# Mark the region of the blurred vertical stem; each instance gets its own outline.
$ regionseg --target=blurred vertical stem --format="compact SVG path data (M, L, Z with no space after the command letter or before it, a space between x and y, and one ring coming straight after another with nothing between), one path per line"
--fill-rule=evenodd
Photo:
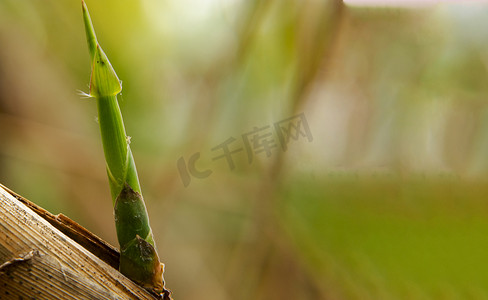
M160 262L156 249L134 162L129 143L129 139L126 134L120 109L117 100L117 96L122 90L121 84L107 57L98 43L86 4L82 1L83 15L92 69L90 84L90 96L96 98L98 110L98 118L105 157L108 177L114 207L116 228L121 253L119 268L120 272L147 289L159 293L164 292L163 266Z

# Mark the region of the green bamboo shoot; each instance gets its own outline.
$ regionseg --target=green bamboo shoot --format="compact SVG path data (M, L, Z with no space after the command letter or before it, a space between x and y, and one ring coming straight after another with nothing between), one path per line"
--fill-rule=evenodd
M97 40L86 4L82 1L83 15L87 40L91 62L90 96L96 99L98 110L98 119L106 163L106 168L113 202L117 235L120 246L120 263L119 268L120 272L147 289L160 293L164 291L163 266L160 262L156 249L133 158L123 122L122 115L117 100L117 95L121 92L122 88L120 81L117 76L107 57L101 48Z

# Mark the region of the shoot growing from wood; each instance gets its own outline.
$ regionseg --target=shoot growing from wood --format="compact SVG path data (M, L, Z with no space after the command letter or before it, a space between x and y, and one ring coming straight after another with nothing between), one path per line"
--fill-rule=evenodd
M89 96L96 99L98 110L98 118L106 163L106 167L114 209L116 229L120 248L120 263L119 268L120 272L147 289L159 293L164 292L163 267L159 260L141 190L135 165L117 99L117 95L122 91L121 83L107 57L101 48L97 40L86 4L82 1L83 16L91 64L91 75Z

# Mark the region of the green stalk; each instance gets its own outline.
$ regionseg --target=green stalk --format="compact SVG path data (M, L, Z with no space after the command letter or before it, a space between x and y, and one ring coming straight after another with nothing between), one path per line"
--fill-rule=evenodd
M147 289L160 293L164 292L163 268L156 251L155 245L133 158L130 148L117 98L122 89L121 84L107 57L98 43L86 4L82 1L83 15L92 68L90 83L90 96L96 99L98 110L98 119L100 127L102 141L106 162L106 166L114 208L115 220L117 235L120 246L120 263L119 268L120 272Z

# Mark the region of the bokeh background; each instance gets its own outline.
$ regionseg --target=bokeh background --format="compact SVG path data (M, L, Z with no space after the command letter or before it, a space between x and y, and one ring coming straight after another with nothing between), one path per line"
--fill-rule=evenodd
M87 1L100 42L124 84L120 102L161 258L166 263L165 280L177 299L488 299L488 2L460 1L437 4L416 1L417 6L399 6L395 3L358 6L334 0L138 0ZM90 69L79 0L0 0L0 182L54 213L63 213L117 246L111 203L97 123L95 101L81 97L79 90L87 92ZM223 150L212 149L234 137L230 150L244 148L243 136L258 129L276 144L269 152L254 153L250 163L245 149L232 155L235 168L230 168L225 159L215 159ZM313 140L301 135L288 141L286 152L278 143L273 124L299 114L307 121ZM201 154L192 171L211 170L211 175L193 177L189 168L178 168L177 161L188 162L195 153Z

